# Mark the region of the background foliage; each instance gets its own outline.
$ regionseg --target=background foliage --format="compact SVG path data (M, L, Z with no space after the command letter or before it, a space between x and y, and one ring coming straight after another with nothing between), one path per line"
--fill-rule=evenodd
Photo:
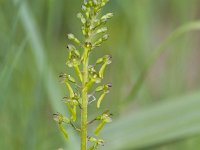
M112 0L104 11L114 12L115 16L109 23L110 40L104 44L104 49L98 51L98 56L108 53L113 54L113 61L112 65L108 67L107 72L106 80L113 82L113 87L109 95L102 105L104 110L109 106L114 115L113 123L107 126L102 135L106 140L105 146L101 149L118 150L130 150L134 149L145 150L171 150L180 149L185 150L192 149L196 150L200 148L200 102L199 85L200 81L199 42L200 34L197 32L200 28L200 22L189 24L191 22L198 21L199 17L200 1L196 0ZM52 114L57 111L66 113L61 100L66 91L64 87L59 82L58 75L66 69L65 62L67 55L65 47L67 43L66 34L72 32L77 35L80 35L80 25L79 20L75 17L80 8L82 0L0 0L0 121L0 149L13 150L52 150L62 147L66 149L78 149L78 140L76 135L70 136L70 142L65 142L58 130L55 123L52 118ZM100 112L93 112L92 105L90 106L91 118ZM162 52L161 55L157 55L157 51ZM93 61L98 57L93 56ZM185 25L177 30L179 26ZM176 30L173 35L170 34ZM163 45L161 44L168 39Z

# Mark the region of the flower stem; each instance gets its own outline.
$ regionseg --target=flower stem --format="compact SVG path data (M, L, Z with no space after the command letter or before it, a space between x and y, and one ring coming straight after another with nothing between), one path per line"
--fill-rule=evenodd
M83 62L83 74L82 85L84 90L82 90L82 101L81 118L81 150L87 150L87 111L88 95L88 89L85 89L86 85L88 81L88 57L86 57ZM87 49L84 50L87 51Z

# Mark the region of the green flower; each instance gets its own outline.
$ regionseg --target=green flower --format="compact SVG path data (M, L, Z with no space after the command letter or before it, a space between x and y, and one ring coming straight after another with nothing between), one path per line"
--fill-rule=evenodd
M111 116L113 115L108 112L110 111L105 111L105 112L96 118L96 120L97 120L101 121L95 130L94 134L95 132L95 135L99 135L100 132L105 124L105 123L109 123L112 122Z
M101 103L104 98L105 98L106 94L108 94L110 92L110 88L113 86L110 84L105 84L107 85L99 86L95 89L95 92L102 92L102 93L97 101L97 108L100 108Z

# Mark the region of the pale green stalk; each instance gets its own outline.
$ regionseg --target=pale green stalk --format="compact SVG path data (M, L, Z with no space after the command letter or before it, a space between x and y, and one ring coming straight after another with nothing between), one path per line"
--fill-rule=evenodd
M83 76L82 85L84 90L82 90L82 101L81 118L81 150L87 150L87 112L88 96L88 89L85 89L86 84L88 80L88 64L89 60L87 56L86 58L83 62ZM84 50L87 51L87 49Z

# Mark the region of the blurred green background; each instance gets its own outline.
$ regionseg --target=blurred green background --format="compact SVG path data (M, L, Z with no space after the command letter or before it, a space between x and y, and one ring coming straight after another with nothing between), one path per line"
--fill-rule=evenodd
M110 95L106 97L101 111L95 112L91 105L89 109L91 118L108 107L114 115L113 123L106 126L101 136L105 138L105 146L99 149L111 150L200 150L200 93L199 89L200 79L200 53L199 49L200 29L200 22L198 22L200 11L200 0L112 0L103 11L112 12L116 15L108 24L110 37L109 41L104 44L102 49L97 50L93 57L93 62L97 57L108 53L113 55L113 64L107 68L105 80L114 84ZM54 150L62 147L67 150L79 150L79 137L72 132L68 143L64 140L52 118L52 114L58 111L67 114L66 110L61 101L66 92L64 86L59 83L58 75L66 70L65 62L67 55L66 45L68 41L65 34L70 33L80 36L80 23L76 16L80 9L82 0L0 0L0 150Z

